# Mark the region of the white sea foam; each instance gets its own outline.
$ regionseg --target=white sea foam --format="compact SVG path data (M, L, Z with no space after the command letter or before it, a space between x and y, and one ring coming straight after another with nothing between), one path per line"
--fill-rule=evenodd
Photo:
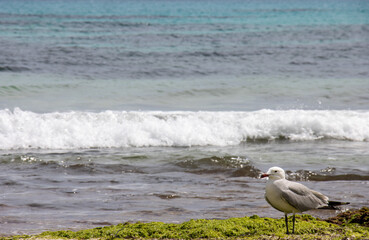
M356 141L369 141L369 111L316 111L294 110L281 111L275 110L263 110L251 112L143 112L107 111L97 113L89 112L60 112L40 114L18 109L10 110L0 110L0 149L26 149L30 148L49 149L62 149L131 147L162 146L200 146L213 145L217 146L236 145L244 141L253 140L271 140L281 138L296 141L314 140L323 138Z

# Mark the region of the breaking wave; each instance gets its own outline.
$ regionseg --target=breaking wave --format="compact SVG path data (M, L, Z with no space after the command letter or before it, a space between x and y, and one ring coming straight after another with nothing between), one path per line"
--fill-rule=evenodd
M311 141L321 139L332 139L354 141L369 141L369 111L335 111L323 110L319 111L293 110L264 110L249 112L187 112L183 111L173 112L150 111L142 112L111 111L95 112L82 112L74 111L70 112L36 113L17 109L11 110L5 109L0 111L0 149L64 149L97 148L142 147L156 146L167 147L183 147L212 145L217 146L237 145L243 142L276 140L280 139L294 141Z

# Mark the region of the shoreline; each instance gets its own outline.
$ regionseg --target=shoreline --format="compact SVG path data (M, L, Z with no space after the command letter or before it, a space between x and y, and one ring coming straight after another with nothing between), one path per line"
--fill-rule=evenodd
M232 218L221 220L202 219L192 220L178 224L174 223L151 222L147 223L143 223L139 222L133 223L128 222L121 224L77 231L64 230L58 231L49 231L36 235L21 235L5 237L0 238L5 240L12 239L133 239L238 239L332 239L360 239L369 238L369 207L363 207L360 209L346 211L325 220L313 217L307 214L296 215L296 233L289 235L285 234L284 222L283 218L279 219L268 218L255 215L250 217Z

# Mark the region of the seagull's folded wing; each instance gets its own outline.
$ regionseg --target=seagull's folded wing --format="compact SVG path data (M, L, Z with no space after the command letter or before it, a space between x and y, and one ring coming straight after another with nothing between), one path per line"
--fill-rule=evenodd
M286 201L291 205L302 212L305 211L321 207L326 206L328 202L328 197L316 191L312 190L301 184L295 182L291 182L286 180L285 182L286 186L287 187L282 190L282 198Z

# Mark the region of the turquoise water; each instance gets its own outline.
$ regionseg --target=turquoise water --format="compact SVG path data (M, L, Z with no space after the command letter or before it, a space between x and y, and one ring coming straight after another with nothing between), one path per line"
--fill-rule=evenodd
M38 15L44 15L77 16L82 17L89 16L104 17L111 16L126 17L130 16L135 17L146 17L159 18L157 23L176 23L176 21L170 21L171 16L175 20L182 19L182 23L192 22L197 24L202 23L216 23L215 19L227 18L218 22L243 23L277 25L283 24L290 25L314 25L347 24L368 24L368 2L360 0L347 1L343 0L311 1L294 1L290 0L270 1L244 1L232 0L227 2L215 0L209 1L170 1L166 0L158 1L116 1L112 0L102 1L89 1L85 0L73 1L12 1L2 0L2 13L7 14ZM159 19L168 17L169 19Z
M289 179L300 181L336 200L351 201L350 209L367 205L369 177L368 161L369 157L369 2L342 0L310 1L269 1L265 0L235 1L150 0L130 1L106 0L96 1L0 0L0 210L0 234L30 233L60 229L78 229L119 223L126 221L154 221L179 222L195 218L225 218L255 214L280 218L281 214L274 210L264 201L264 181L258 178L260 173L275 165L285 168ZM313 212L315 216L326 217L336 212Z
M186 78L198 78L203 76L242 77L257 76L319 78L367 78L368 3L364 1L277 1L232 1L226 3L222 1L49 1L1 1L1 31L3 50L1 65L2 72L13 71L25 71L35 73L69 74L68 78L76 76L98 80L109 78L127 79Z
M0 32L2 51L0 62L1 83L0 90L0 107L11 109L17 108L38 112L81 110L85 111L126 110L219 110L300 109L367 109L368 75L368 1L233 1L225 3L220 1L0 1Z

